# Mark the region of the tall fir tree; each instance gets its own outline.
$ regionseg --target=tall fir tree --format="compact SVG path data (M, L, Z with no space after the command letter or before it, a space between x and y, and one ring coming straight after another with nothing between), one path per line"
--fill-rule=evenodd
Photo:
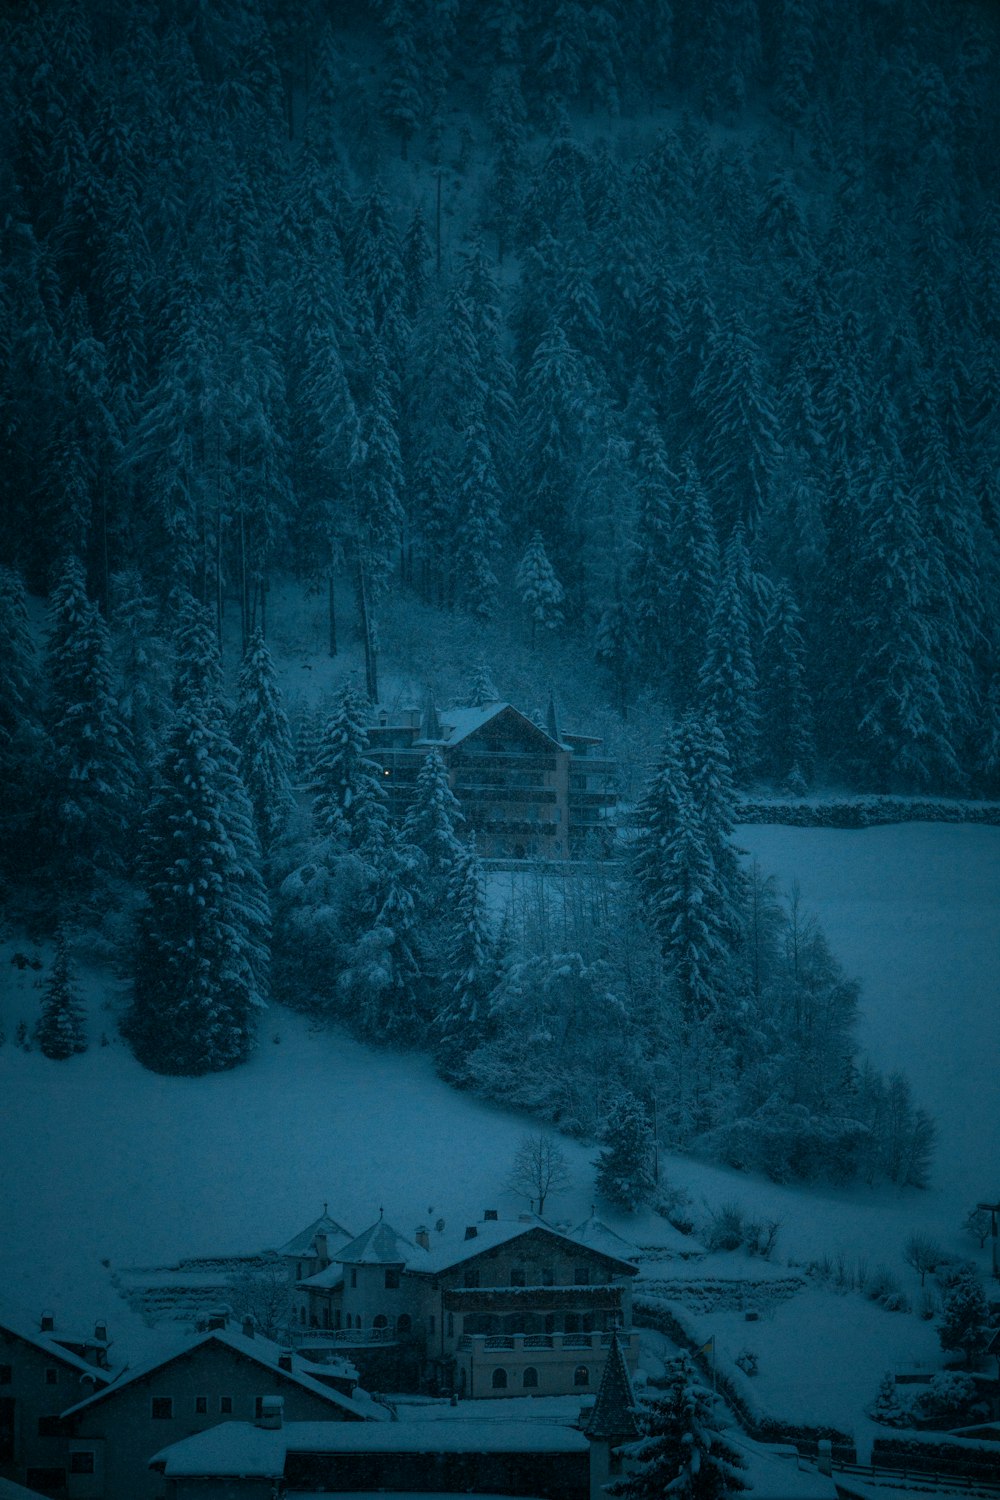
M259 629L250 637L237 684L237 704L233 727L234 738L239 750L241 775L253 808L255 825L262 850L268 851L286 824L294 805L291 775L294 761L291 731L281 700L273 660Z
M563 622L564 590L547 555L540 531L534 531L519 564L515 578L515 586L518 596L530 622L530 644L534 649L537 629L556 630Z
M739 784L746 784L756 767L758 752L758 676L751 643L748 590L749 566L741 529L737 527L726 549L722 579L705 642L704 654L699 673L697 699L700 710L714 718L724 737L734 776Z
M123 1030L140 1063L158 1073L196 1075L230 1068L246 1060L254 1044L259 1015L264 1008L269 954L269 915L250 803L238 773L236 752L217 719L196 696L182 704L157 767L152 794L140 834L139 874L143 895L134 947L132 996Z
M645 1107L633 1094L624 1093L617 1099L605 1123L601 1138L603 1148L596 1162L595 1186L602 1197L617 1208L633 1211L647 1200L653 1189L653 1144L650 1124Z
M450 875L447 896L448 928L443 975L444 998L433 1022L436 1059L443 1076L456 1084L465 1081L464 1059L484 1037L487 1028L489 997L499 979L498 945L492 927L483 867L473 840L460 850Z
M383 785L382 767L367 757L369 709L367 698L349 682L342 690L322 731L317 757L312 772L311 788L315 797L313 808L315 822L322 834L357 849L373 834L373 827L385 826L387 795Z
M418 774L413 799L407 811L403 826L405 837L422 852L426 861L428 874L434 879L448 878L454 870L461 854L462 846L456 829L465 819L449 784L447 769L439 751L431 750L425 758Z
M41 1015L35 1028L35 1038L43 1054L50 1059L62 1060L87 1050L86 1026L83 1009L78 997L71 968L65 932L61 927L56 936L56 945L50 972L45 982Z
M609 1492L623 1500L658 1500L669 1493L685 1500L723 1500L752 1488L744 1473L746 1465L737 1448L724 1437L715 1410L715 1396L699 1382L689 1356L682 1355L668 1364L664 1389L640 1409L642 1437L624 1449L631 1471L628 1478L613 1485Z

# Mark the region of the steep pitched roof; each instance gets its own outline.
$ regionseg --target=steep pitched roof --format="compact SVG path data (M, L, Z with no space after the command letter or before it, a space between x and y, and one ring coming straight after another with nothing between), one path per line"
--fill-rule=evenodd
M40 1332L31 1319L17 1312L5 1308L0 1311L0 1328L33 1346L52 1358L61 1361L76 1371L92 1376L98 1384L106 1385L115 1378L113 1371L95 1366L63 1345L56 1336ZM94 1340L74 1340L73 1342L95 1344Z
M540 1231L560 1243L559 1247L565 1250L583 1248L615 1264L616 1270L636 1274L637 1267L625 1257L624 1249L632 1249L622 1240L617 1251L601 1245L588 1243L573 1233L568 1234L557 1230L535 1214L516 1220L485 1220L475 1225L476 1234L470 1238L456 1239L451 1236L433 1244L426 1264L419 1262L409 1268L437 1273L465 1263L519 1237Z
M616 1333L613 1334L595 1404L582 1430L588 1438L601 1439L617 1444L636 1439L640 1435L635 1413L636 1400L623 1352Z
M336 1252L335 1258L338 1264L400 1265L407 1266L416 1260L418 1269L421 1258L427 1253L400 1234L384 1219L380 1218L360 1235Z
M445 748L452 748L480 730L487 724L506 713L513 715L517 722L517 727L532 738L541 740L552 751L565 748L545 730L512 705L504 701L497 701L477 707L467 707L442 711L439 716L441 728L441 742Z
M326 1234L331 1241L349 1242L353 1237L352 1233L330 1217L324 1209L324 1213L315 1221L296 1235L276 1251L278 1255L290 1257L304 1257L314 1250L314 1242L317 1234Z
M613 1231L592 1214L590 1217L570 1232L570 1237L582 1244L616 1258L631 1261L638 1260L640 1256L639 1248Z
M349 1419L369 1420L369 1412L359 1404L294 1367L291 1372L281 1369L277 1362L278 1346L268 1339L249 1338L226 1329L216 1329L183 1341L167 1355L154 1358L123 1371L117 1380L92 1396L67 1409L62 1416L74 1415L116 1395L122 1389L188 1355L195 1350L213 1342L227 1347L240 1356L250 1359L284 1381L299 1386L342 1410Z

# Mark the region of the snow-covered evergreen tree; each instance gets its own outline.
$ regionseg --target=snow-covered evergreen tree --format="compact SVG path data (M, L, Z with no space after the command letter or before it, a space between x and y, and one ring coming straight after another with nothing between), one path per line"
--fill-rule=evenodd
M944 1299L943 1318L938 1327L939 1341L945 1351L962 1351L968 1364L987 1347L990 1336L989 1308L981 1281L973 1268L969 1267L955 1278Z
M628 1478L613 1485L609 1492L625 1500L661 1500L664 1495L677 1495L686 1500L723 1500L752 1488L743 1474L746 1466L737 1449L724 1437L715 1408L715 1397L699 1382L689 1356L682 1355L667 1365L665 1388L639 1409L643 1436L623 1450L635 1469Z
M317 758L313 769L311 787L315 795L314 816L318 828L325 836L346 842L353 848L358 848L372 835L373 827L385 824L387 795L383 783L382 767L367 757L369 705L363 694L350 683L343 688L323 729Z
M92 885L94 869L110 874L121 869L135 783L135 768L127 731L120 714L114 690L109 632L100 611L87 596L82 569L75 559L67 561L51 600L46 660L48 683L47 722L53 753L46 813L47 829L61 864L60 879L76 887Z
M428 872L432 878L450 876L459 859L462 847L457 832L458 825L464 821L460 806L450 787L447 769L439 752L431 749L418 773L413 800L407 811L403 827L406 838L424 853Z
M617 1099L608 1116L601 1136L602 1150L596 1162L595 1184L598 1192L615 1207L631 1211L647 1200L653 1188L653 1144L650 1124L645 1107L634 1095L625 1093Z
M476 665L473 677L466 700L466 705L472 707L480 707L499 700L499 694L486 661L479 661Z
M236 751L201 699L196 698L181 706L157 768L152 794L140 834L139 873L144 896L134 944L132 997L123 1029L140 1062L157 1072L193 1075L229 1068L245 1060L253 1048L259 1013L264 1008L270 924L250 803L238 773Z
M531 647L534 648L537 627L555 631L563 622L563 605L565 593L548 558L540 531L535 530L521 559L515 577L515 586L521 603L529 618L531 630Z
M816 754L813 733L812 708L805 672L805 652L801 616L790 588L783 582L775 589L763 636L760 673L762 767L778 784L800 794L811 782Z
M61 928L57 933L55 951L50 972L45 981L41 1015L35 1027L35 1038L43 1054L48 1058L60 1060L87 1050L87 1040L84 1013L76 991L70 964L65 932Z
M701 711L712 715L723 735L736 781L744 785L755 768L758 752L758 673L751 646L748 590L749 572L745 545L741 530L737 528L727 547L722 579L708 631L698 681L697 697Z
M255 824L262 849L268 850L286 822L294 804L291 777L294 758L291 732L281 700L272 658L259 628L249 639L237 685L237 706L233 729L240 756L240 772L254 811Z
M457 1082L465 1078L464 1061L472 1048L482 1041L488 1020L488 999L499 977L497 943L490 917L483 868L473 839L459 854L450 877L447 894L448 936L444 970L445 998L433 1022L438 1065L444 1077Z

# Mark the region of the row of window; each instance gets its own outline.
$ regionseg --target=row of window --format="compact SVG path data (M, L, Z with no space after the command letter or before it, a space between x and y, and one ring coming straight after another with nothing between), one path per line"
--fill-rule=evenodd
M498 1367L493 1370L491 1383L494 1390L507 1390L510 1386L509 1373L504 1367ZM527 1366L522 1370L521 1385L522 1389L533 1389L538 1387L538 1371L535 1367ZM590 1372L587 1366L579 1365L574 1372L574 1386L579 1387L588 1387L590 1383Z
M527 1268L515 1265L510 1272L510 1285L514 1287L523 1287L529 1284L527 1280ZM589 1266L578 1266L574 1268L573 1284L577 1286L589 1286L591 1283ZM465 1271L463 1284L466 1289L475 1289L481 1287L479 1268L470 1268ZM531 1281L531 1285L551 1286L555 1285L554 1268L544 1266L538 1274L540 1279ZM486 1283L488 1287L497 1283Z
M152 1397L151 1402L151 1418L157 1420L171 1420L174 1416L174 1397ZM206 1394L194 1397L194 1415L209 1415L209 1398ZM233 1415L233 1397L228 1395L218 1396L218 1411L220 1415ZM255 1399L255 1418L261 1418L263 1397L258 1395Z

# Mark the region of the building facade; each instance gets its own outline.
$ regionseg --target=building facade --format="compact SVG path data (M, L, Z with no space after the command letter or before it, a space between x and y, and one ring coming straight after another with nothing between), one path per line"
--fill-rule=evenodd
M560 733L551 704L545 729L507 702L495 702L476 707L440 711L401 710L391 723L388 711L379 711L369 733L369 757L382 766L392 814L402 817L410 804L421 767L432 749L440 754L447 768L450 786L462 809L468 830L475 834L480 853L488 857L563 859L585 855L606 856L614 840L617 799L617 764L603 754L603 742L596 737Z
M637 1337L632 1334L632 1280L638 1271L626 1243L591 1221L570 1234L557 1231L532 1214L505 1221L489 1210L481 1222L466 1227L460 1238L419 1227L410 1241L382 1218L335 1254L329 1267L296 1283L296 1336L301 1348L348 1349L367 1383L376 1383L368 1372L368 1359L377 1357L380 1373L393 1364L388 1351L396 1350L395 1388L447 1390L469 1399L514 1395L584 1393L596 1390L614 1331L618 1332L632 1369L637 1359Z

